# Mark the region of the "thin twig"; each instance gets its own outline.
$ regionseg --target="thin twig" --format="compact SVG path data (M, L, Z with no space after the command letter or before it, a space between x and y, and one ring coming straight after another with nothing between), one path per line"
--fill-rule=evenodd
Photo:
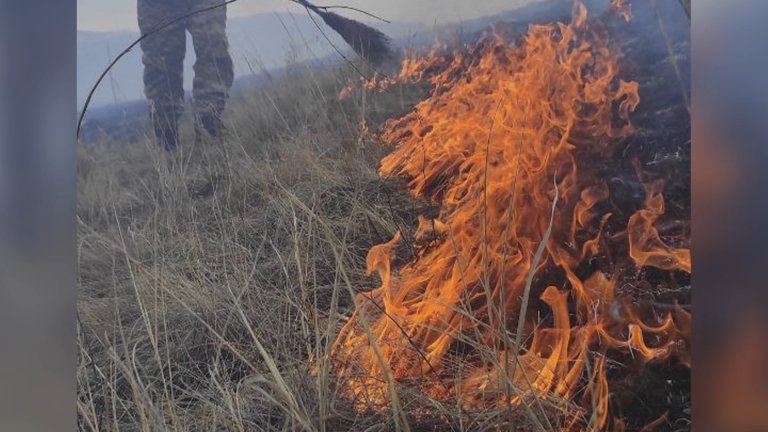
M487 136L485 146L485 154L483 178L483 218L482 222L483 244L483 285L486 296L489 313L489 323L492 329L495 315L502 315L499 311L495 309L493 302L493 294L490 287L490 270L489 255L488 232L488 180L489 158L490 145L497 115L504 99L503 94L497 103L491 119L491 122ZM496 336L493 339L494 348L498 348ZM503 333L504 323L499 322Z
M320 6L314 5L319 9L325 10L336 9L343 9L350 10L361 13L368 16L381 21L385 23L391 23L391 21L368 12L361 9L349 6L339 5L334 5ZM296 1L295 0L290 1Z
M553 180L555 189L555 196L552 203L550 219L548 227L535 253L528 272L524 289L520 312L519 313L518 322L515 339L514 351L515 355L518 355L522 338L522 334L525 323L525 316L527 311L531 288L536 269L540 262L544 251L551 235L556 207L559 197L559 191L557 185L556 173ZM514 375L517 363L517 361L512 363L511 378L514 379Z
M411 338L403 327L381 306L369 295L363 295L363 297L367 299L383 314L397 327L417 354L425 361L431 371L442 385L447 392L450 392L446 384L438 379L438 375L436 370L426 356Z
M649 0L652 9L653 9L657 22L660 31L664 40L668 52L669 58L674 70L677 79L680 85L683 99L687 110L690 115L690 99L688 94L688 90L682 80L682 73L678 64L672 44L656 5L655 0Z

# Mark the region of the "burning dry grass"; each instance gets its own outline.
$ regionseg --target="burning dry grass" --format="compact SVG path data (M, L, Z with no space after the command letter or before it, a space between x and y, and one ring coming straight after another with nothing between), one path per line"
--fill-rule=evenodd
M422 219L418 232L432 239L421 244L414 260L404 265L392 265L391 253L402 240L398 234L389 242L372 248L368 256L368 271L378 273L382 282L376 290L358 295L354 317L341 331L334 348L334 362L345 377L346 392L365 406L400 405L391 381L413 382L437 400L459 400L465 408L523 407L541 430L553 429L549 417L534 412L541 396L579 404L587 415L568 419L568 426L555 426L555 430L623 430L623 422L612 404L608 362L632 363L621 372L634 376L649 363L673 360L690 366L690 313L672 303L660 308L653 304L651 289L625 290L623 284L637 282L638 269L655 268L665 277L691 272L687 230L661 235L656 225L664 215L663 177L648 177L636 159L628 178L640 189L631 208L617 203L608 178L596 168L601 160L611 158L619 144L636 132L629 115L640 106L639 82L624 80L619 73L620 54L602 22L589 20L586 7L576 0L572 22L533 26L516 47L499 36L489 36L462 55L428 57L407 62L399 79L423 79L426 71L434 93L406 116L386 123L381 136L396 147L382 161L380 171L384 176L405 178L410 193L441 206L437 219ZM651 279L646 287L662 282Z
M567 56L580 42L576 36L546 61L533 55L547 49L548 29L542 28L526 56L494 37L475 49L495 56L432 57L436 63L405 63L404 74L435 86L435 96L412 114L403 116L425 94L393 80L386 92L354 90L347 74L296 67L287 77L234 103L229 117L231 134L223 144L165 155L147 141L120 147L81 149L79 169L79 425L82 430L318 430L563 430L575 425L606 426L607 374L618 398L627 397L618 381L639 376L622 373L638 366L608 355L596 337L631 355L664 358L663 347L677 336L655 331L654 325L682 325L677 315L668 323L648 323L648 318L665 317L670 308L631 309L623 302L592 304L589 297L621 281L617 297L654 301L647 277L640 277L640 266L677 268L686 258L682 236L657 235L653 228L665 213L660 183L647 182L648 188L626 204L613 189L631 189L631 181L618 176L607 183L597 159L591 169L578 166L583 157L613 157L611 145L631 132L627 119L637 95L631 82L619 82L615 54L604 41ZM600 277L609 259L593 251L613 241L624 242L634 234L636 249L618 251L637 261L639 268ZM408 155L416 147L403 144L382 161L383 174L402 176L405 180L382 179L376 171L389 149L360 130L376 130L388 118L402 118L384 128L389 142L420 142L423 153ZM582 75L552 76L560 60L583 64L594 61L584 92ZM459 280L472 299L445 291L425 303L420 295L447 280ZM450 94L451 83L473 69L489 68L487 77L476 73L472 91ZM532 311L518 328L517 312L527 291ZM470 192L444 185L456 172L471 188ZM543 282L567 286L583 295L578 302ZM604 149L573 154L573 148L598 140ZM518 74L500 94L493 91L512 69ZM439 250L475 267L449 266ZM609 196L619 222L603 218ZM506 231L512 209L523 224ZM472 124L463 136L453 128L461 120ZM413 305L419 301L439 309L426 313ZM523 149L509 135L537 144ZM654 334L645 342L631 326ZM632 217L638 230L622 235ZM503 265L516 252L519 266ZM512 364L519 346L529 351ZM461 105L457 112L445 113L450 103ZM633 392L648 382L624 385ZM543 98L571 95L542 104ZM366 273L379 272L378 282ZM452 305L440 296L453 295Z

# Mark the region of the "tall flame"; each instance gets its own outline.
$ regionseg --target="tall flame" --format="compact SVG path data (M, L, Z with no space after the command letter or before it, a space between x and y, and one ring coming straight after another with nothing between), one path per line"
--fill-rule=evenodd
M597 416L591 427L602 429L609 423L607 361L611 353L629 354L642 363L676 357L688 364L690 314L678 306L664 311L639 305L632 291L619 289L619 281L626 271L648 265L662 270L691 272L690 250L666 245L654 224L665 213L661 181L646 183L645 204L626 220L611 206L609 187L596 168L600 160L610 156L617 142L633 133L629 115L639 105L638 84L617 78L619 56L601 26L587 20L587 9L577 0L570 24L532 25L522 43L512 47L499 35L488 36L467 53L406 60L399 78L429 79L434 93L408 114L386 124L381 137L397 147L381 161L381 175L406 178L410 193L440 205L440 215L432 221L422 217L416 235L420 248L415 260L399 267L393 263L393 251L401 239L400 232L389 242L370 249L367 271L380 275L380 288L359 295L359 309L341 330L332 353L346 392L364 405L381 406L390 398L381 368L384 363L396 381L416 383L427 395L439 399L457 398L467 407L504 406L532 396L576 397ZM605 227L622 220L626 229L610 232ZM537 261L536 251L543 242L541 259ZM522 305L528 289L532 300Z

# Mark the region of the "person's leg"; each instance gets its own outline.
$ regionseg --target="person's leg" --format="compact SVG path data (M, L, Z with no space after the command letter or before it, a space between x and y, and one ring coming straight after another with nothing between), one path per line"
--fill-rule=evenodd
M150 117L156 138L163 147L170 150L178 145L178 121L183 111L184 92L183 87L183 63L186 45L186 36L184 22L182 21L147 37L141 41L142 59L144 66L144 86L145 94L150 103ZM142 36L187 11L179 6L179 1L138 0L138 21Z
M214 137L219 137L223 131L222 115L233 80L233 63L230 55L226 31L226 6L189 17L187 28L191 34L196 55L196 61L194 67L193 94L196 124L198 139L203 131ZM219 4L221 0L193 0L195 10Z

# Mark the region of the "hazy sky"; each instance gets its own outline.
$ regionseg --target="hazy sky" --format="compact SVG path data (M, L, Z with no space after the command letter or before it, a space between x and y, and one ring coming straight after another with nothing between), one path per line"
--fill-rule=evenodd
M496 13L533 0L332 0L318 0L315 4L341 4L360 8L388 19L400 21L416 21L430 24L436 22L457 21ZM78 0L78 29L83 30L109 31L118 30L136 30L136 0ZM303 9L288 0L240 0L230 6L230 16L244 16L266 12L303 12Z

